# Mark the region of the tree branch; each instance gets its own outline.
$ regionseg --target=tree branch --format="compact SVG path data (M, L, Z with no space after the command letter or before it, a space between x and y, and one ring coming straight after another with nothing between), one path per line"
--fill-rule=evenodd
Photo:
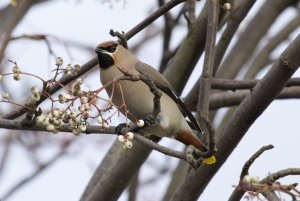
M203 114L208 115L209 107L209 97L212 79L214 61L215 59L215 44L216 36L218 28L219 12L219 7L218 2L212 1L208 1L207 31L206 35L205 54L204 60L204 64L201 77L200 76L199 94L197 107L197 111L200 113L205 113Z
M182 2L187 1L185 0L172 0L167 3L163 6L157 9L157 10L144 20L130 30L125 34L125 38L128 40L147 26L166 12ZM62 85L65 85L76 79L87 72L93 68L97 65L98 65L98 61L96 57L93 58L93 59L82 65L80 70L76 76L69 76L67 75L62 77L59 81ZM8 119L13 119L18 117L26 113L27 110L24 108L18 108L4 115L3 118ZM61 86L57 84L50 88L49 94L52 94L59 90ZM45 100L45 97L41 97L39 104Z
M220 64L225 54L232 39L240 25L240 24L244 19L247 15L249 11L253 6L256 1L257 0L247 1L249 0L245 0L238 4L241 4L236 8L234 7L232 12L230 14L228 21L228 23L221 37L218 42L216 49L216 53L214 65L213 70L213 74L215 75Z
M240 183L238 186L236 186L229 199L227 200L230 201L237 201L241 199L245 192L244 190L239 187L240 184L242 185L243 180L244 176L249 175L249 169L254 162L261 154L267 150L273 149L275 147L272 145L266 145L268 146L264 146L261 148L247 160L243 167L240 175L240 179L239 183Z
M299 1L296 0L284 0L286 1L278 0L267 0L261 8L252 19L244 30L241 34L234 46L226 58L222 63L217 75L224 78L234 78L242 67L246 62L250 58L258 44L261 39L282 11L291 5ZM268 13L268 15L265 14Z
M231 90L236 91L234 90L248 89L252 90L252 88L260 81L258 80L233 80L218 78L213 78L212 83L212 88L215 89L227 90ZM300 78L292 78L287 82L286 87L299 86L300 86Z
M242 102L245 97L251 94L251 91L246 90L248 91L242 90L244 91L234 92L223 92L215 93L210 96L210 110L216 110L220 108L226 107L237 106ZM296 99L300 99L300 87L290 87L283 89L276 97L277 100Z
M67 149L71 143L72 141L73 140L68 140L63 143L62 148L58 153L54 155L51 159L44 163L39 165L39 166L36 170L26 177L20 181L14 186L10 189L8 191L6 194L5 193L1 199L2 201L6 200L17 191L29 182L36 178L37 177L48 168L52 165L59 159L67 153Z
M216 164L208 166L203 165L196 171L191 171L176 193L172 197L174 201L176 201L183 197L187 198L186 201L196 200L205 188L210 180L229 156L253 123L263 112L284 87L286 83L299 67L300 63L300 59L297 55L300 50L300 34L287 48L264 77L254 88L251 94L246 97L237 109L225 127L218 136L217 146L218 150L215 155L218 161Z
M248 69L247 74L246 72L245 78L251 79L255 77L255 76L262 68L266 66L272 62L270 56L271 52L290 35L292 31L299 27L300 23L300 14L299 14L294 18L285 26L281 29L272 37L268 41L265 46L259 53L253 61Z
M247 160L242 169L242 171L240 177L240 182L244 177L245 175L249 175L249 169L254 162L258 157L260 157L261 154L266 151L274 148L274 146L272 145L266 145L268 146L264 146L261 148Z
M198 61L204 49L206 37L207 21L207 6L204 7L194 23L190 24L187 36L182 42L179 47L175 54L171 63L169 64L164 72L164 75L174 88L177 89L177 93L179 94L183 91L184 86Z

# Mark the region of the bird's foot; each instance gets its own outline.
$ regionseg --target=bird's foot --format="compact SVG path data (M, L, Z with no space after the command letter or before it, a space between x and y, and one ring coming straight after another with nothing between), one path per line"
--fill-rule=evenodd
M196 148L192 145L188 146L185 152L185 155L186 159L185 159L194 169L198 169L202 163L206 164L210 164L208 165L215 163L216 161L215 157L212 154L216 152L202 152Z
M126 133L127 128L128 130L128 125L126 123L122 123L120 124L115 128L115 132L119 135L124 135L124 133Z
M185 159L195 170L198 169L201 163L199 164L194 156L194 152L195 148L193 145L190 145L190 147L189 145L185 151Z
M143 120L144 120L145 124L144 127L150 126L154 126L157 125L158 121L157 123L157 119L152 112L150 113L148 113Z

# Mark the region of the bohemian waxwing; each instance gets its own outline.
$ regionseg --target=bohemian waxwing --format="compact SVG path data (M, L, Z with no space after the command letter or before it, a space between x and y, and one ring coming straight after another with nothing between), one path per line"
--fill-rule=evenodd
M95 51L96 51L100 68L100 78L103 85L104 85L124 75L119 69L124 69L132 75L144 74L154 81L157 87L163 92L160 101L161 107L161 111L158 116L159 123L154 126L143 128L147 131L158 136L175 138L186 145L193 145L201 151L207 151L207 149L203 142L197 137L187 122L185 116L189 118L191 124L193 129L202 134L202 131L199 125L190 111L173 89L168 81L156 70L152 67L138 60L129 50L125 49L122 45L115 41L107 41L98 45ZM115 105L120 106L123 104L122 92L123 93L127 110L131 113L138 119L142 119L153 110L153 98L154 96L150 91L149 87L142 81L133 82L129 80L118 81L121 85L122 91L118 87L114 87L113 94L111 86L105 88L109 96L112 97L112 101ZM206 163L214 163L215 161L214 155L206 160L205 158ZM131 121L135 120L129 116L128 117ZM124 110L120 112L124 114Z

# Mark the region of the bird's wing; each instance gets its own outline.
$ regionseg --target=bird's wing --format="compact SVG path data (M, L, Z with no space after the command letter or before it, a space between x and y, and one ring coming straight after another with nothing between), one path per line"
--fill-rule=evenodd
M188 107L184 104L183 100L178 96L176 92L171 85L163 75L162 75L155 69L151 66L147 64L140 62L138 62L135 67L136 67L136 70L152 79L158 88L168 95L170 97L176 102L180 109L183 115L189 119L193 129L194 129L202 133L204 133L203 132L200 126Z

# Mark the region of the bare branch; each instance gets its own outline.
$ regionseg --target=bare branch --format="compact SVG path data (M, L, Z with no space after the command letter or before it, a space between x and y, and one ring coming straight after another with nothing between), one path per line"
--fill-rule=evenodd
M142 136L137 134L134 139L142 144L147 146L153 149L166 155L174 157L180 159L186 159L185 153L180 151L178 151L162 146L157 143L150 140Z
M238 40L222 64L221 63L220 69L217 73L218 76L225 78L234 78L238 72L253 53L257 45L263 36L279 15L283 10L289 6L299 1L295 0L288 0L284 1L280 0L269 0L264 2L264 4L255 16L249 23L248 25L241 34ZM268 15L264 14L268 13Z
M203 52L205 44L207 23L207 6L205 6L197 18L194 23L190 24L187 36L182 42L179 47L175 54L171 63L169 64L164 72L166 78L176 90L180 94L191 73L198 61L200 57Z
M266 151L274 148L274 146L272 145L266 145L268 146L264 146L261 148L247 160L242 169L241 175L240 176L240 180L242 180L245 175L249 175L249 169L254 162L258 157L260 157L261 154Z
M228 21L228 23L217 45L216 50L215 63L214 61L213 74L215 75L229 45L240 24L242 21L247 15L249 11L253 6L256 1L255 0L251 1L245 0L240 3L240 4L242 4L237 7L238 8L234 7L232 12L230 14Z
M48 161L44 163L39 165L39 166L36 170L26 177L20 181L7 192L1 199L4 200L8 199L8 198L25 185L37 177L48 168L52 165L59 159L67 153L67 150L69 146L73 140L66 140L62 146L62 149L56 154Z
M215 44L216 36L218 28L219 12L219 6L217 2L213 1L208 1L208 13L207 20L208 18L207 27L205 50L204 64L201 77L200 76L199 94L197 107L197 111L200 113L205 113L203 114L208 115L209 107L209 93L210 95L211 82L213 74L213 68L215 57Z
M223 107L238 106L243 100L246 96L251 94L251 91L247 90L248 91L244 90L243 91L233 92L222 92L211 94L210 99L210 110L216 110ZM290 87L283 89L276 97L276 99L280 100L285 99L283 100L290 99L299 99L300 97L300 87Z
M48 0L23 0L19 2L17 7L8 6L2 10L1 9L0 16L1 19L0 24L0 38L2 45L1 43L0 50L0 63L1 63L4 57L5 50L10 40L11 34L16 26L21 20L32 6L37 3L46 1Z
M281 29L272 37L269 40L265 46L259 53L254 60L248 69L247 74L246 72L245 78L246 78L250 79L255 77L255 76L262 68L266 66L272 62L271 59L270 55L272 51L290 35L292 31L299 27L300 23L300 14L299 14L294 18L285 26Z
M214 89L231 90L236 91L234 90L247 89L253 90L251 89L260 81L258 80L231 80L219 78L213 78L212 83L212 88ZM300 86L300 78L292 78L287 82L286 87L299 86Z
M173 200L177 201L178 198L187 197L186 201L191 201L197 199L213 176L229 156L245 134L254 121L257 119L284 87L286 83L299 67L300 63L300 57L297 56L300 48L300 34L281 55L279 59L274 64L267 74L264 77L254 88L251 94L246 97L237 109L228 123L219 135L217 146L219 151L215 153L218 161L215 165L207 166L202 165L198 170L189 174L173 196Z
M285 193L291 196L293 200L297 200L295 198L300 196L300 192L296 189L297 184L285 185L278 183L280 182L275 182L279 179L290 175L300 175L300 168L289 168L287 169L281 170L268 176L260 181L256 183L257 182L249 183L249 184L241 182L241 180L239 184L235 189L228 200L231 201L237 201L241 200L242 197L246 191L250 192L258 196L260 193L270 200L274 201L281 200L276 196L275 191Z
M185 0L172 0L167 3L163 6L159 8L152 14L140 23L134 27L125 34L126 39L128 40L147 26L166 12L182 2L187 1ZM65 85L76 79L87 72L93 68L97 65L98 65L98 61L96 57L95 57L83 65L82 65L80 70L77 74L76 76L69 76L67 75L61 78L59 81L62 85ZM24 114L27 110L24 108L18 108L3 116L3 118L8 119L13 119L18 117ZM56 84L49 90L49 94L52 94L60 89L61 87L60 85ZM45 99L45 97L42 97L39 103L43 102Z

